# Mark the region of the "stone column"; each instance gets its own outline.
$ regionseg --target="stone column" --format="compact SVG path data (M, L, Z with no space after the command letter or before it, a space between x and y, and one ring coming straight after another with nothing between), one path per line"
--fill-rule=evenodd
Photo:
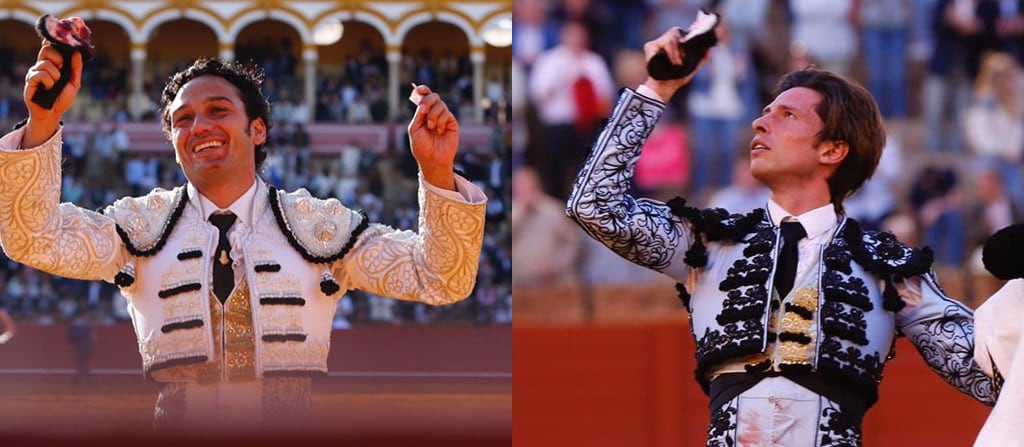
M472 47L470 54L470 58L473 68L473 103L474 117L477 123L482 123L484 112L482 105L483 94L485 85L484 72L484 66L486 59L483 47Z
M397 119L399 115L400 93L399 79L402 55L399 47L391 47L389 46L386 53L386 57L388 64L388 115L391 121Z
M308 44L304 46L302 57L305 62L304 79L304 93L308 117L311 122L315 120L315 107L317 99L316 94L316 83L318 56L318 51L316 46L312 44Z
M219 57L224 60L230 62L235 59L235 55L234 44L231 42L220 42L219 47Z
M128 104L128 111L133 120L139 120L148 107L146 105L148 101L145 95L144 86L144 70L147 57L146 42L132 42L130 53L131 65L131 74L130 81L131 91Z

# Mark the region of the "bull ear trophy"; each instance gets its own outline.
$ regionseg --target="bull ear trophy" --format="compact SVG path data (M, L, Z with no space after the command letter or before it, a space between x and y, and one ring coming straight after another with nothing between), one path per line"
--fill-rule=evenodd
M93 55L94 47L91 37L91 31L81 18L73 17L66 19L58 19L47 14L40 17L36 23L36 32L60 53L64 61L63 65L60 70L60 77L54 85L49 89L40 86L31 99L36 104L47 109L52 109L54 103L70 79L72 73L71 62L72 55L77 51L81 52L83 63L91 59Z
M698 12L697 18L690 27L679 45L683 52L683 60L682 65L674 65L669 59L667 54L662 50L649 61L647 67L648 74L655 80L681 79L687 76L695 70L708 51L719 42L715 31L720 21L720 16L716 13L710 13L703 9Z

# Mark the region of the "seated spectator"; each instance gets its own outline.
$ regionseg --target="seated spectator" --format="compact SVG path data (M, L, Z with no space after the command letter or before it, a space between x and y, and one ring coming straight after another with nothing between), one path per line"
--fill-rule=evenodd
M517 261L512 276L512 284L523 286L559 286L577 283L576 264L580 241L579 229L565 218L563 203L543 193L538 174L530 168L522 167L513 174L513 199L510 217L512 237L512 257Z

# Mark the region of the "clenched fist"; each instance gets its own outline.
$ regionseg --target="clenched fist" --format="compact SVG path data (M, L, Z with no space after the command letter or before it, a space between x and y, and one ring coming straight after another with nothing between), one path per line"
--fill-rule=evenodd
M21 146L25 148L38 146L51 137L56 131L62 116L72 105L81 87L81 79L83 63L81 52L74 52L70 61L65 61L62 55L54 48L44 41L36 62L28 71L25 78L25 85L23 98L29 112L29 119ZM70 79L66 86L60 93L51 109L45 109L30 100L39 88L50 89L60 77L60 70L65 63L70 63L72 69Z

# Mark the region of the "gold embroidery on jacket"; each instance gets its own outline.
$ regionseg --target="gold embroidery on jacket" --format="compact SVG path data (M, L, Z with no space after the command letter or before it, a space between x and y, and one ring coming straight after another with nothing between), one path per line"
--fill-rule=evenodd
M253 316L248 285L243 281L235 289L226 301L224 308L224 330L226 353L226 376L228 380L234 382L254 379L256 375L255 366L255 349ZM216 306L220 306L216 299L212 299Z
M794 341L780 341L778 351L780 355L782 364L812 365L816 342L815 319L805 319L796 312L785 311L781 320L780 333L787 332L803 335L811 340L807 343L801 343ZM798 307L813 314L818 310L818 292L815 288L805 286L793 292L793 299L790 305Z

